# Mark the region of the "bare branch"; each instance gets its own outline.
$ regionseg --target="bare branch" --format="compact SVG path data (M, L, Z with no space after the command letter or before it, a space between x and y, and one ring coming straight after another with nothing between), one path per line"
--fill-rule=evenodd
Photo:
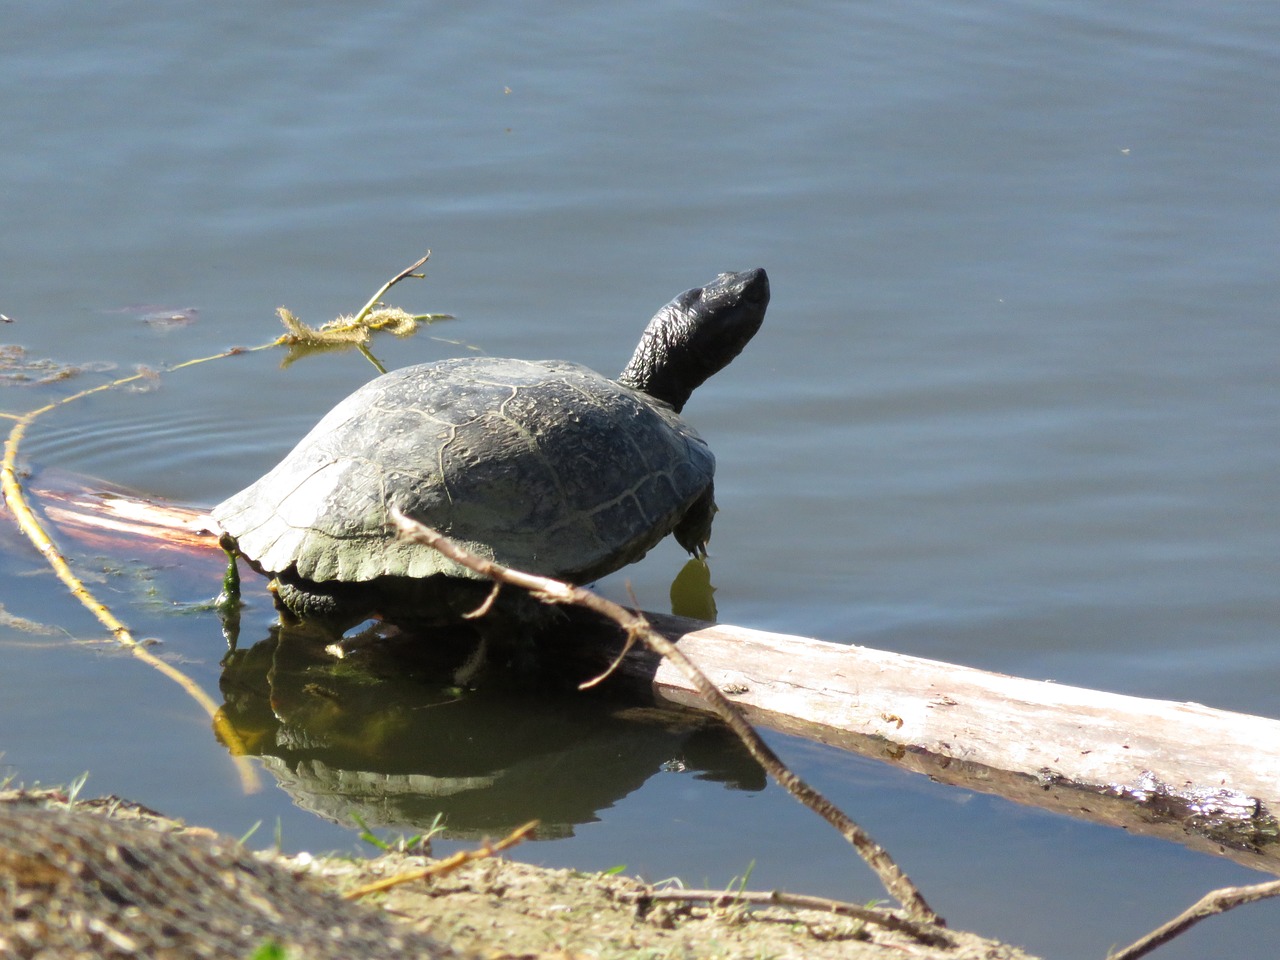
M637 634L653 651L667 658L678 668L772 778L802 804L815 812L840 832L881 880L889 894L899 901L912 919L926 923L943 923L910 880L880 845L849 817L786 766L737 709L706 676L675 645L651 628L645 618L589 591L552 579L515 570L472 554L434 530L403 514L393 506L391 512L403 536L439 550L444 556L482 576L521 587L546 602L576 604L616 622L623 630Z
M490 610L496 601L501 590L502 585L501 581L495 580L493 584L492 588L482 603L475 609L463 615L463 619L478 619L486 615Z
M730 907L740 904L763 906L778 906L819 911L855 918L910 936L925 945L939 947L954 947L954 939L941 931L936 924L911 921L885 910L826 898L779 891L757 891L670 889L650 890L621 894L620 899L642 905L651 902L677 902L681 903L706 902L713 907Z
M447 858L417 870L403 872L357 888L344 894L344 899L355 900L376 892L381 892L402 884L449 873L469 862L494 856L522 842L529 837L539 824L536 819L517 828L497 843L485 842L477 849L460 851Z
M382 297L395 285L408 278L422 278L413 272L426 263L432 253L429 249L424 256L403 270L381 287L356 315L353 322L358 323L366 318L380 302Z
M584 691L592 688L603 682L617 670L640 637L635 631L627 631L624 645L604 671L596 676L578 684L578 689Z
M1280 896L1280 879L1247 886L1222 888L1210 892L1176 917L1122 950L1109 954L1108 960L1137 960L1170 941L1206 918L1219 914L1251 902Z

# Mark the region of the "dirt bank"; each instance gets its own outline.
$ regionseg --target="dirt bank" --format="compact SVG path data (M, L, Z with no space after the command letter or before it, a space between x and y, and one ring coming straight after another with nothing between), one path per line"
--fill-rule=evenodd
M386 911L456 948L487 958L638 958L645 960L708 960L712 958L799 960L880 960L907 957L946 960L1034 960L1018 949L965 932L947 931L953 946L928 946L911 937L826 912L783 908L711 907L645 902L646 885L629 878L544 869L507 859L478 860L432 882L404 885L377 896L377 903ZM423 858L387 855L365 862L322 860L305 864L308 872L343 890L423 864ZM286 862L298 866L298 857Z
M348 903L334 896L440 861L391 852L372 860L246 852L233 840L179 822L117 797L70 802L65 791L0 790L0 955L22 957L218 956L213 932L228 921L234 942L255 945L271 940L297 945L282 956L329 955L341 922L348 937L368 939L363 956L504 958L689 960L789 958L859 960L907 956L936 960L1035 960L1018 949L966 933L935 928L913 935L825 910L770 906L752 907L736 899L715 905L659 901L650 886L624 877L545 869L497 857L473 860L448 873L395 886Z

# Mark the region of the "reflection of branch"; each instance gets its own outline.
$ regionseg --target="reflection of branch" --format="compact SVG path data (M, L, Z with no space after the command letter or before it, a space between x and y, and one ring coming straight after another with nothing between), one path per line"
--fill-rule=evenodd
M356 888L344 894L344 899L353 900L403 884L434 876L444 875L474 860L491 857L524 841L538 825L539 821L533 820L517 828L506 837L495 843L486 842L476 849L460 851L445 859L423 868L405 872Z
M639 638L657 653L667 658L685 675L718 716L729 726L760 765L794 798L819 815L840 832L879 878L888 892L900 902L913 919L927 923L940 923L940 919L883 847L826 798L789 770L738 710L701 671L671 642L653 630L643 617L586 590L556 580L517 571L469 553L451 541L392 507L392 513L403 536L434 548L446 557L482 576L526 589L535 597L549 603L566 603L585 607L617 623L631 637Z
M937 925L909 920L890 912L856 904L820 897L790 893L783 891L727 891L679 889L649 890L621 893L620 899L642 905L657 902L671 902L686 903L706 901L712 907L731 907L738 904L787 907L819 911L858 919L907 935L928 946L949 947L954 945L953 939L942 932Z
M1185 911L1129 946L1108 956L1108 960L1136 960L1175 938L1202 920L1242 905L1264 899L1280 896L1280 879L1248 886L1220 888L1207 894Z

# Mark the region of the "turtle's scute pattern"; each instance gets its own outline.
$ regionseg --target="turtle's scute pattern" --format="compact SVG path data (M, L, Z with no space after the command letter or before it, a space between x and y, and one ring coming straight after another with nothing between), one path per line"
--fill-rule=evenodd
M266 573L289 573L311 581L365 582L383 576L471 576L431 548L395 537L387 505L391 503L476 553L529 572L583 582L608 573L636 560L674 529L693 503L711 487L715 459L699 436L665 404L571 362L480 359L448 360L405 368L375 379L341 402L270 473L214 509L213 516L246 557Z

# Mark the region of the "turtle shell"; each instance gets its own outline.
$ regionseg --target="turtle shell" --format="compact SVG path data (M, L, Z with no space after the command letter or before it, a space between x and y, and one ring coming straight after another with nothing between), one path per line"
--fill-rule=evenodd
M429 547L396 537L389 504L447 535L472 552L533 573L584 582L633 562L674 529L713 483L714 458L704 441L665 403L570 362L469 358L415 365L376 378L340 402L270 473L213 509L213 517L245 557L262 571L314 581L365 582L381 577L474 576Z

